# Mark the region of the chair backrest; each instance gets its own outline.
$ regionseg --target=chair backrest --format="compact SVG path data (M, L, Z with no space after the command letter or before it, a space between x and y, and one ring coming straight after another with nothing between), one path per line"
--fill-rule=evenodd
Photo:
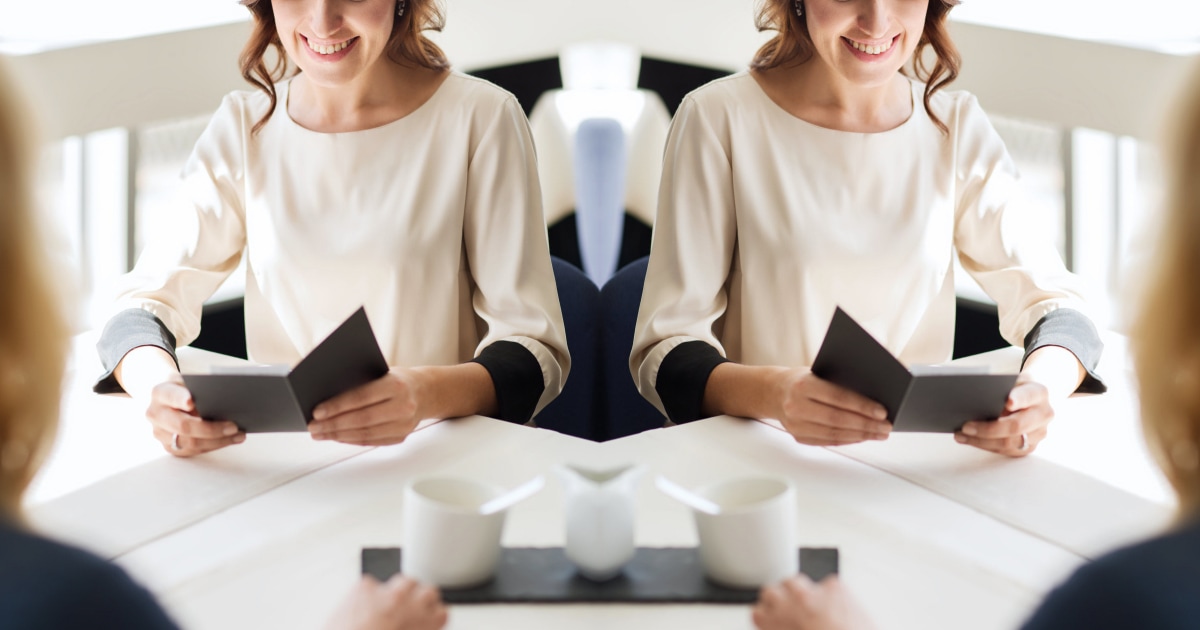
M600 360L601 364L600 391L604 392L602 408L605 414L600 429L601 439L615 439L664 426L666 418L639 393L630 373L628 364L633 342L633 337L648 264L648 256L633 262L618 271L600 290L601 326Z
M589 118L581 123L576 134L574 158L576 197L576 222L584 272L600 287L617 271L625 213L624 205L626 154L624 131L617 120L610 118Z
M599 288L581 271L565 261L552 257L552 265L564 321L571 360L571 369L561 394L533 419L537 426L581 438L593 440L600 440L597 386L597 357L600 340L597 315L600 310Z

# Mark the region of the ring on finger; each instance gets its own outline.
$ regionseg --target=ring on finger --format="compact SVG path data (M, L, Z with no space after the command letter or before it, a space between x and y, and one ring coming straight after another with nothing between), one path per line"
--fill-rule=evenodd
M173 433L170 447L172 450L177 452L181 450L181 447L179 441L180 435L177 433Z
M1017 449L1021 452L1026 452L1029 446L1028 438L1026 433L1023 433L1020 435L1021 439L1021 443L1019 449Z

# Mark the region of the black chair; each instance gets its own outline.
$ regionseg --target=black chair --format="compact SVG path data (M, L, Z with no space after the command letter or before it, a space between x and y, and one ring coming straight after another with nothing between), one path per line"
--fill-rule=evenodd
M608 281L600 292L601 339L600 350L601 374L599 391L604 393L601 407L605 420L601 425L600 436L603 440L620 438L663 426L667 419L638 392L629 370L628 363L649 257L643 257L622 268Z
M594 283L578 268L562 260L552 257L552 264L564 321L571 360L571 370L561 394L538 414L534 420L539 427L590 440L600 440L597 424L601 416L597 411L597 356L600 342L597 317L600 307L600 292Z

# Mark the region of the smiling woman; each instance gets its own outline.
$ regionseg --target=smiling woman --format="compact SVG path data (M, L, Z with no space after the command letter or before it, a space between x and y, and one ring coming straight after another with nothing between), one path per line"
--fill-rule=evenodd
M247 350L251 361L293 365L360 305L365 307L391 370L386 376L317 405L308 427L313 437L368 446L401 443L421 420L484 414L523 424L558 394L570 365L544 229L533 146L523 112L513 96L484 81L450 71L445 56L422 33L441 26L441 13L432 0L257 0L247 4L256 26L241 59L246 78L258 89L229 93L198 141L184 170L180 212L151 240L135 268L123 278L99 347L107 372L95 386L99 392L126 391L145 403L153 434L174 456L192 456L241 442L246 438L232 422L200 419L178 372L173 349L196 338L202 304L245 257Z
M339 40L328 40L330 32L302 34L295 29L305 6L314 3L298 0L257 0L240 0L254 15L254 30L239 60L243 77L267 93L272 107L254 127L256 133L273 111L277 96L274 84L286 76L289 58L303 71L325 71L315 64L324 61L338 61L350 53L332 56L350 47L361 35ZM444 16L434 0L387 0L382 2L358 2L359 10L345 13L356 25L365 24L368 31L373 31L375 50L359 52L360 63L379 57L380 47L389 59L397 64L441 71L448 69L450 65L442 50L422 33L428 30L440 31L444 26ZM268 65L266 59L269 49L275 52L273 64ZM343 25L314 23L313 27L336 28ZM302 54L301 47L308 47L312 54ZM337 2L328 3L324 6L327 12ZM276 24L277 14L284 23Z
M908 0L904 5L912 12L911 29L908 33L920 33L898 42L900 34L874 42L859 42L841 37L842 42L869 56L857 56L859 60L874 61L870 56L880 57L886 52L888 58L902 63L912 58L915 62L916 77L925 84L924 99L926 110L930 108L930 99L935 92L957 78L962 59L948 33L947 21L950 10L960 4L960 0ZM782 65L807 62L815 53L818 45L807 26L807 21L813 19L811 7L807 18L802 0L769 0L761 5L756 22L759 31L775 31L776 35L759 49L750 66L757 71L765 71ZM923 53L926 47L932 48L937 58L930 68ZM887 76L895 73L899 64L885 64L880 74ZM944 124L934 115L933 119L940 129L946 131ZM895 43L902 43L901 51L891 51ZM825 19L825 14L818 12L818 19ZM818 8L825 6L817 3Z
M779 419L800 443L825 446L886 439L892 429L880 404L814 376L809 369L835 309L841 306L905 363L940 363L950 359L955 321L954 259L998 302L1002 336L1027 350L1022 372L999 420L969 422L955 436L959 442L1012 457L1028 456L1046 435L1055 400L1078 390L1104 391L1094 371L1102 347L1077 284L1018 195L1017 173L1007 150L973 95L941 89L957 75L960 60L944 26L954 0L763 0L757 24L777 35L759 50L749 70L696 89L678 108L666 149L655 232L630 365L642 393L677 423L715 415ZM916 63L915 79L904 72L927 46L936 53L932 68Z

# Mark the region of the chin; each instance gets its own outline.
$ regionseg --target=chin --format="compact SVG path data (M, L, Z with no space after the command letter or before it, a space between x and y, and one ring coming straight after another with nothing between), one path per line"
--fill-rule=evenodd
M891 81L892 81L900 69L898 68L889 68L885 69L877 69L867 72L862 71L852 72L844 72L843 75L856 85L869 88L886 86Z
M310 72L304 71L308 78L309 82L315 85L326 88L333 88L343 86L351 82L354 76L347 73L339 73L333 74L326 72Z

